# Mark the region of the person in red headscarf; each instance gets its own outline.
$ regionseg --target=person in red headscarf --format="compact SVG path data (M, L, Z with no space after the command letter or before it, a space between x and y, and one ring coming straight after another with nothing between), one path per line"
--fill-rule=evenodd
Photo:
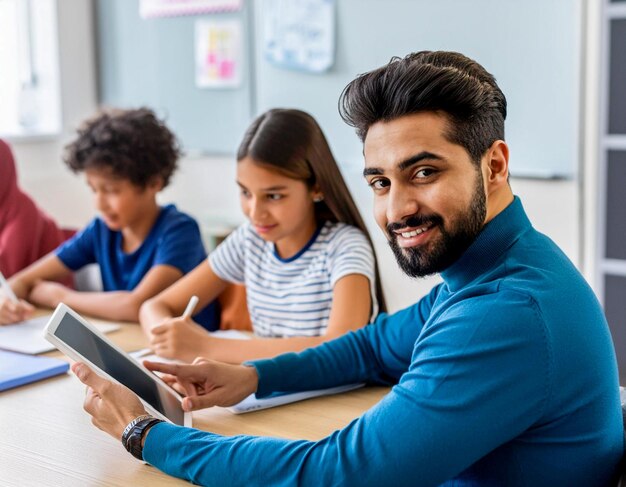
M0 139L0 270L4 276L8 278L50 252L62 243L69 235L58 227L55 221L37 206L31 198L20 189L17 180L17 174L14 158L11 150L7 143Z

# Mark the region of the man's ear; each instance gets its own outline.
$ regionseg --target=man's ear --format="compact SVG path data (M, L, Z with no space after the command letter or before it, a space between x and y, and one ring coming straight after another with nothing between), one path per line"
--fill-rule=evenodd
M491 187L495 188L508 183L509 172L508 170L509 152L508 145L503 140L496 140L487 151L487 152L483 159L483 177L488 189Z

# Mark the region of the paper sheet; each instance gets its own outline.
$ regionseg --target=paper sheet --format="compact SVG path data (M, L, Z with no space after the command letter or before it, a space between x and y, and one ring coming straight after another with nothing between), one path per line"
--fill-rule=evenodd
M30 319L16 324L0 326L0 349L29 354L37 354L55 350L55 347L43 337L43 331L51 315L46 315ZM120 329L119 325L111 323L93 323L102 333L106 333Z

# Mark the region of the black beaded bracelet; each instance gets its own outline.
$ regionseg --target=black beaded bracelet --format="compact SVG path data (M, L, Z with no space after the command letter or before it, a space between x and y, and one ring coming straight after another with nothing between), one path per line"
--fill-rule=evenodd
M132 454L136 458L143 461L143 451L142 440L145 432L157 423L163 422L163 420L153 417L149 417L140 420L132 426L127 436L125 446L126 450Z

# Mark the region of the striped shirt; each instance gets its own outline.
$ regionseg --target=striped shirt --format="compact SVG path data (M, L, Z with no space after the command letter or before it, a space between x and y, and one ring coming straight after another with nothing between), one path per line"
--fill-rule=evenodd
M260 237L249 223L242 225L211 253L208 258L213 271L223 280L246 285L247 303L255 334L267 337L318 336L325 333L331 310L334 285L342 278L350 274L361 274L368 278L370 285L373 315L377 314L378 305L375 292L375 268L373 251L365 235L358 229L347 224L326 222L316 233L300 252L287 260L279 257L272 242L267 242Z

